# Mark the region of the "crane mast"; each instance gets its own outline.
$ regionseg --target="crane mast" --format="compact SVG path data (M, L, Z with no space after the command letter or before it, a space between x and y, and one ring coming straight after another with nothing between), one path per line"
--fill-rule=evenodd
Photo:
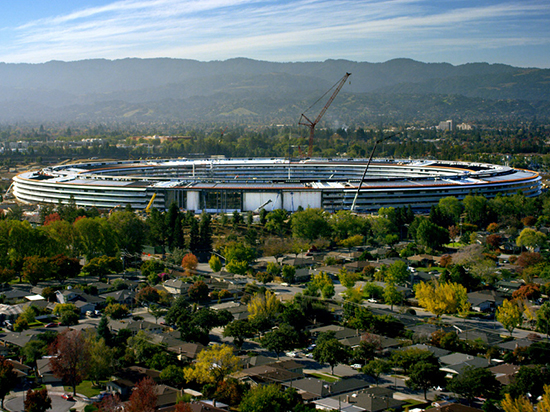
M336 86L336 87L333 93L314 121L310 120L305 114L305 112L301 114L298 124L308 127L310 132L309 134L309 138L308 157L312 157L313 143L315 127L330 106L337 95L340 91L346 81L351 74L352 73L347 73L319 99L314 103L314 105Z

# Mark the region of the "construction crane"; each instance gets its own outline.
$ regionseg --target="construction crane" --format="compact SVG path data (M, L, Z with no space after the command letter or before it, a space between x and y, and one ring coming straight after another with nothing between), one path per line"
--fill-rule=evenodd
M315 127L321 119L341 89L351 73L347 73L334 85L322 96L311 106L302 114L298 123L300 125L307 126L310 130L309 140L308 157L312 157L313 143L314 133ZM316 104L328 94L334 87L335 89L333 93L323 108L314 121L311 120L304 114Z
M151 208L155 199L157 194L155 193L154 192L145 210L146 213L150 213Z

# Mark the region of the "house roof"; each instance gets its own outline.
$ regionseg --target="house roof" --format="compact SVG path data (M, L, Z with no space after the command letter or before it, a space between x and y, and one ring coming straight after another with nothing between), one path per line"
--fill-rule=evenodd
M263 365L241 370L231 375L233 377L241 380L247 378L249 378L258 383L262 382L265 383L280 383L298 379L303 377L302 373L297 373L278 367L271 365Z
M313 378L305 378L298 380L292 382L292 387L307 393L313 394L316 397L325 397L341 393L354 391L365 388L369 386L366 381L351 377L353 378L344 378L332 383L328 383L322 380ZM285 384L285 386L289 386L289 384Z
M383 411L389 409L401 409L407 402L395 399L392 396L388 395L377 396L376 394L366 393L358 393L349 397L350 403L365 409L367 411L372 412L376 412Z
M490 371L495 374L496 379L503 385L508 385L512 383L514 379L520 368L521 367L517 365L507 364L502 364L497 366L489 368Z

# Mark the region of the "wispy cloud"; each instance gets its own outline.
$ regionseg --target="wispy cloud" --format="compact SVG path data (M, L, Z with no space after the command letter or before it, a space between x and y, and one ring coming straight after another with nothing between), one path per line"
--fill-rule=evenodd
M488 2L409 0L186 0L120 0L105 5L76 10L27 22L14 28L10 43L0 42L0 60L37 62L55 59L72 60L100 57L109 58L165 56L209 60L241 56L279 61L298 60L320 60L328 58L347 58L357 60L379 61L397 57L413 57L437 53L448 56L458 50L523 46L545 47L549 45L550 3L544 0L502 2L495 0Z

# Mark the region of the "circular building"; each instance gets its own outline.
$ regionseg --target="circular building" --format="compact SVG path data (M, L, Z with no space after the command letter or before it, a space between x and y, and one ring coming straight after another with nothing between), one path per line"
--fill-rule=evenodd
M156 209L167 209L173 201L181 208L188 210L213 212L252 211L264 208L268 210L283 208L292 212L300 208L313 207L333 211L351 208L367 163L365 159L320 159L292 160L279 158L267 159L173 159L149 161L127 161L95 162L61 165L23 173L15 176L12 188L14 196L21 202L32 204L67 204L72 198L77 206L104 208L130 205L135 209L146 209L150 202ZM417 211L427 211L443 197L452 196L462 199L469 194L476 194L491 198L498 194L509 195L520 192L531 198L541 193L541 177L535 172L490 164L427 160L400 160L374 159L370 165L356 202L356 212L373 212L382 207L400 207L409 205Z

